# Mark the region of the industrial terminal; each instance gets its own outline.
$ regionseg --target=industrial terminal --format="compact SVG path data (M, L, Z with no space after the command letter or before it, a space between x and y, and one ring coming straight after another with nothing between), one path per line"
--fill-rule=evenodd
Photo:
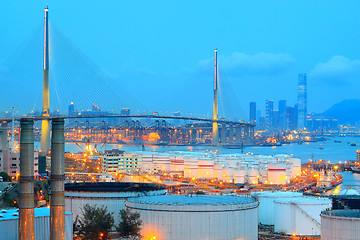
M67 114L51 108L50 88L59 84L51 79L68 80L72 83L81 79L97 83L92 87L101 94L96 99L100 101L116 89L113 83L106 92L102 88L101 76L111 69L103 68L98 74L95 66L86 62L87 57L77 52L72 53L70 60L56 63L70 62L80 73L51 74L55 39L67 48L72 47L65 37L58 39L51 35L49 20L49 7L44 10L44 23L40 33L43 38L42 73L42 110L37 112L34 106L30 113L16 112L15 106L0 117L0 240L256 240L360 240L360 150L356 150L356 137L360 136L350 124L339 126L337 117L312 113L307 110L307 73L298 74L298 97L294 106L287 106L285 100L279 100L279 110L274 110L274 100L265 100L265 118L256 109L256 102L250 102L250 121L226 116L222 100L224 83L220 81L218 48L207 61L201 61L196 68L184 68L181 78L192 72L204 72L202 64L211 66L205 72L211 73L208 88L212 102L212 113L203 115L183 114L179 111L170 114L151 110L145 111L130 107L130 96L121 106L114 100L107 100L115 110L102 111L95 100L90 109L75 109L75 100L70 102ZM280 75L276 69L296 62L292 55L263 53L255 57L239 52L223 58L225 63L234 62L234 68L256 75L254 81L261 77L258 68L265 67L271 81ZM156 92L146 92L137 88L137 95L146 95L148 100L161 92L173 94L159 87ZM155 73L145 67L131 69L133 59L121 71ZM189 94L188 99L195 105L204 100ZM141 41L153 44L143 30L135 29L143 34ZM118 29L127 29L131 22L122 21ZM76 90L92 97L93 91L85 92L85 86ZM59 103L63 92L59 90L54 95ZM241 73L238 80L245 81L247 74ZM0 61L0 76L6 69ZM259 84L257 92L269 86ZM320 70L313 70L310 75L319 74ZM323 71L325 62L317 65ZM350 156L342 156L344 148ZM259 59L261 64L251 65ZM242 95L247 89L240 88ZM141 18L140 14L131 17Z

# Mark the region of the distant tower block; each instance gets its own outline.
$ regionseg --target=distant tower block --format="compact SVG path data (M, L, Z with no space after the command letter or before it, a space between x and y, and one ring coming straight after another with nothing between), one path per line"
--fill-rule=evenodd
M217 60L217 49L215 49L214 52L215 52L214 67L214 90L213 109L213 120L218 120L218 83ZM219 145L219 139L218 124L217 122L213 122L212 127L212 145Z
M49 109L50 105L49 94L49 39L48 16L48 9L47 6L44 10L45 15L44 20L44 45L43 68L43 103L42 116L49 116ZM47 153L49 149L50 137L50 124L49 120L42 120L41 137L41 152L43 152Z

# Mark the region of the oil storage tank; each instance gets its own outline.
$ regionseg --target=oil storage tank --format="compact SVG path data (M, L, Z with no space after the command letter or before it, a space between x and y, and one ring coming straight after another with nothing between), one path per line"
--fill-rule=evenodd
M125 209L125 200L134 197L158 195L165 194L167 191L165 187L159 185L147 183L119 182L98 182L96 183L88 182L78 183L65 184L65 210L73 213L73 218L80 217L82 216L82 209L85 204L101 206L106 206L110 212L114 212L115 224L119 224L119 211Z
M302 193L296 192L273 191L261 191L259 192L253 192L252 195L253 196L257 198L259 202L259 223L267 225L273 225L275 224L275 220L274 215L275 214L274 209L275 204L274 201L282 199L293 199L300 198L304 195Z
M134 198L126 200L126 208L140 213L141 218L143 222L141 233L144 239L169 240L181 240L185 239L200 240L212 240L233 239L254 240L258 239L258 216L257 212L258 202L255 198L250 197L209 195L190 196L184 195L164 195L160 196L154 196Z
M337 210L323 211L321 214L321 240L355 240L360 239L360 211L351 209L345 209L341 210Z
M290 235L294 234L299 235L321 235L320 223L321 225L320 213L326 209L331 207L331 200L327 198L309 197L302 197L304 198L286 199L281 199L274 201L275 205L274 209L275 213L275 224L274 228L275 232L282 232Z

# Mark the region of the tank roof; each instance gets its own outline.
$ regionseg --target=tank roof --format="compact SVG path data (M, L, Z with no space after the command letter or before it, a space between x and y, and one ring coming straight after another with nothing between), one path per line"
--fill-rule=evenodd
M331 205L332 201L328 198L312 197L299 197L301 198L296 198L280 199L273 201L276 203L284 203L282 204L290 203L301 204L316 205L320 205L327 204Z
M276 191L259 191L257 192L252 192L252 195L255 196L261 197L278 198L287 198L302 197L303 195L303 193L298 192L294 192Z
M18 209L13 208L15 209L1 209L0 211L0 215L1 213L2 217L0 217L0 221L3 220L7 220L18 219L19 217L19 213ZM42 207L40 208L34 208L34 214L35 218L40 217L49 217L50 215L50 208L46 207ZM67 212L64 213L67 215L69 215L73 213ZM7 212L2 212L5 211Z
M359 218L360 221L360 210L350 209L343 209L341 210L335 210L323 211L322 214L323 215L339 217L354 218Z
M236 205L243 204L252 203L256 202L256 199L251 197L237 196L231 196L209 195L161 195L157 196L152 196L140 197L128 199L129 202L143 203L147 204L164 205L219 205Z
M338 194L341 195L360 195L360 194L357 190L350 188L348 188L343 190Z
M133 192L152 191L166 189L166 187L161 185L154 184L148 183L143 183L123 182L85 182L81 183L71 183L65 184L65 191L91 192Z

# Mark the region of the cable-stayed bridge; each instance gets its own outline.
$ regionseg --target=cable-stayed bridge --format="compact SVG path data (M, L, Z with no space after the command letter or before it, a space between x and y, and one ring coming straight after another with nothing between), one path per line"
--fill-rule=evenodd
M189 143L204 136L211 140L211 145L232 145L251 144L254 133L254 125L246 122L223 117L226 115L218 112L219 105L224 109L224 103L218 104L218 99L223 95L218 91L219 77L217 62L217 53L215 49L214 82L213 117L175 116L153 113L149 114L145 107L119 86L108 76L75 47L56 27L49 25L48 9L46 7L44 27L37 30L43 31L43 49L38 48L39 37L31 37L24 48L24 52L33 50L24 55L19 54L20 58L26 61L27 65L19 69L17 59L10 59L13 63L14 68L9 70L7 75L3 76L3 81L15 89L10 89L0 97L5 109L9 109L17 102L17 107L22 113L26 112L31 114L19 114L23 117L6 117L0 118L4 128L7 122L18 121L24 118L42 122L41 133L41 150L45 152L49 149L50 131L50 121L57 119L68 119L67 129L79 128L79 122L87 122L87 129L91 128L91 120L104 122L102 127L107 130L112 128L125 129L130 133L132 128L137 132L134 137L142 137L136 128L154 128L153 122L145 126L137 119L155 119L155 131L159 131L164 128L173 129L176 133L177 127L165 121L178 121L182 120L188 123L181 136L190 136ZM90 114L85 110L64 115L66 104L75 100L80 108L85 109L90 101L111 109L114 104L140 112L136 114L118 114L114 111L97 113L100 109L94 104L95 110ZM41 59L43 63L43 83L41 88L39 82L34 83L34 79L40 79L38 70L34 74L27 75L23 71L36 69L41 69L31 65L35 62L31 61L33 52L37 52L37 60ZM21 82L21 87L30 89L24 94L18 94L16 81ZM171 130L166 131L162 130L161 139L168 139L171 134ZM120 119L116 124L106 124L104 119ZM33 103L26 98L26 94L34 99ZM41 112L35 113L41 103ZM58 109L51 113L50 109ZM50 27L54 34L50 34ZM32 105L29 110L28 104ZM39 100L42 95L42 101Z

